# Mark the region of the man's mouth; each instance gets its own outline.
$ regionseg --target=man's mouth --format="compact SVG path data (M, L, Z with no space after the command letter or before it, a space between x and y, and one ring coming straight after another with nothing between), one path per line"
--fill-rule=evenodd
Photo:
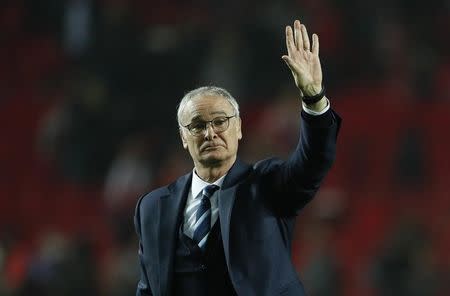
M220 146L221 145L209 145L205 147L201 150L204 151L209 151L218 149Z

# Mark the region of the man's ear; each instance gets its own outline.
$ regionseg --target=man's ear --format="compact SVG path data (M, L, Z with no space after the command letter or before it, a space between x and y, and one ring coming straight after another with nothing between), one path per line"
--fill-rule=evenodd
M179 128L180 137L182 141L183 148L187 150L188 148L187 142L183 131L182 128Z
M242 138L242 133L241 126L242 122L240 117L236 118L238 119L237 125L236 129L237 127L238 139L239 140L243 139Z

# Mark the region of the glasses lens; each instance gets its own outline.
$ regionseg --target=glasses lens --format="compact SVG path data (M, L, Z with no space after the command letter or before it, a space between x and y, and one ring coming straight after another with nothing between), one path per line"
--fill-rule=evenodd
M206 123L204 122L196 122L191 124L189 129L192 134L194 135L198 135L202 134L205 129L206 125Z
M212 123L213 127L216 132L221 132L225 131L228 127L228 125L229 121L227 117L219 117L214 119L213 119Z

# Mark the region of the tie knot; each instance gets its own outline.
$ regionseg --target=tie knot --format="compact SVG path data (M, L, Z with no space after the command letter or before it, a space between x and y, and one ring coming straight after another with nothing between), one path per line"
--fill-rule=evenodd
M210 198L214 193L216 191L220 188L219 186L212 184L213 185L209 185L204 188L202 194L208 198Z

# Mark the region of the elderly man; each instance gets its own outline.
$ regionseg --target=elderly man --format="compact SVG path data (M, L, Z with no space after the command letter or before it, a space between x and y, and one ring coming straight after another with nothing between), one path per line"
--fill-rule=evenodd
M298 145L286 162L276 158L263 160L253 165L248 165L237 158L239 140L243 137L238 103L226 90L215 87L202 87L187 93L181 101L178 110L178 120L183 147L189 152L194 164L194 170L171 184L157 189L143 196L136 205L135 224L139 240L139 256L141 268L141 277L137 286L137 295L238 295L242 296L281 295L306 295L291 260L291 245L296 214L312 199L335 157L335 145L340 123L338 115L330 109L330 104L323 91L318 36L314 34L311 43L304 25L295 20L293 28L286 26L286 40L288 55L281 56L292 72L296 84L301 94L303 110L300 117L300 137Z

